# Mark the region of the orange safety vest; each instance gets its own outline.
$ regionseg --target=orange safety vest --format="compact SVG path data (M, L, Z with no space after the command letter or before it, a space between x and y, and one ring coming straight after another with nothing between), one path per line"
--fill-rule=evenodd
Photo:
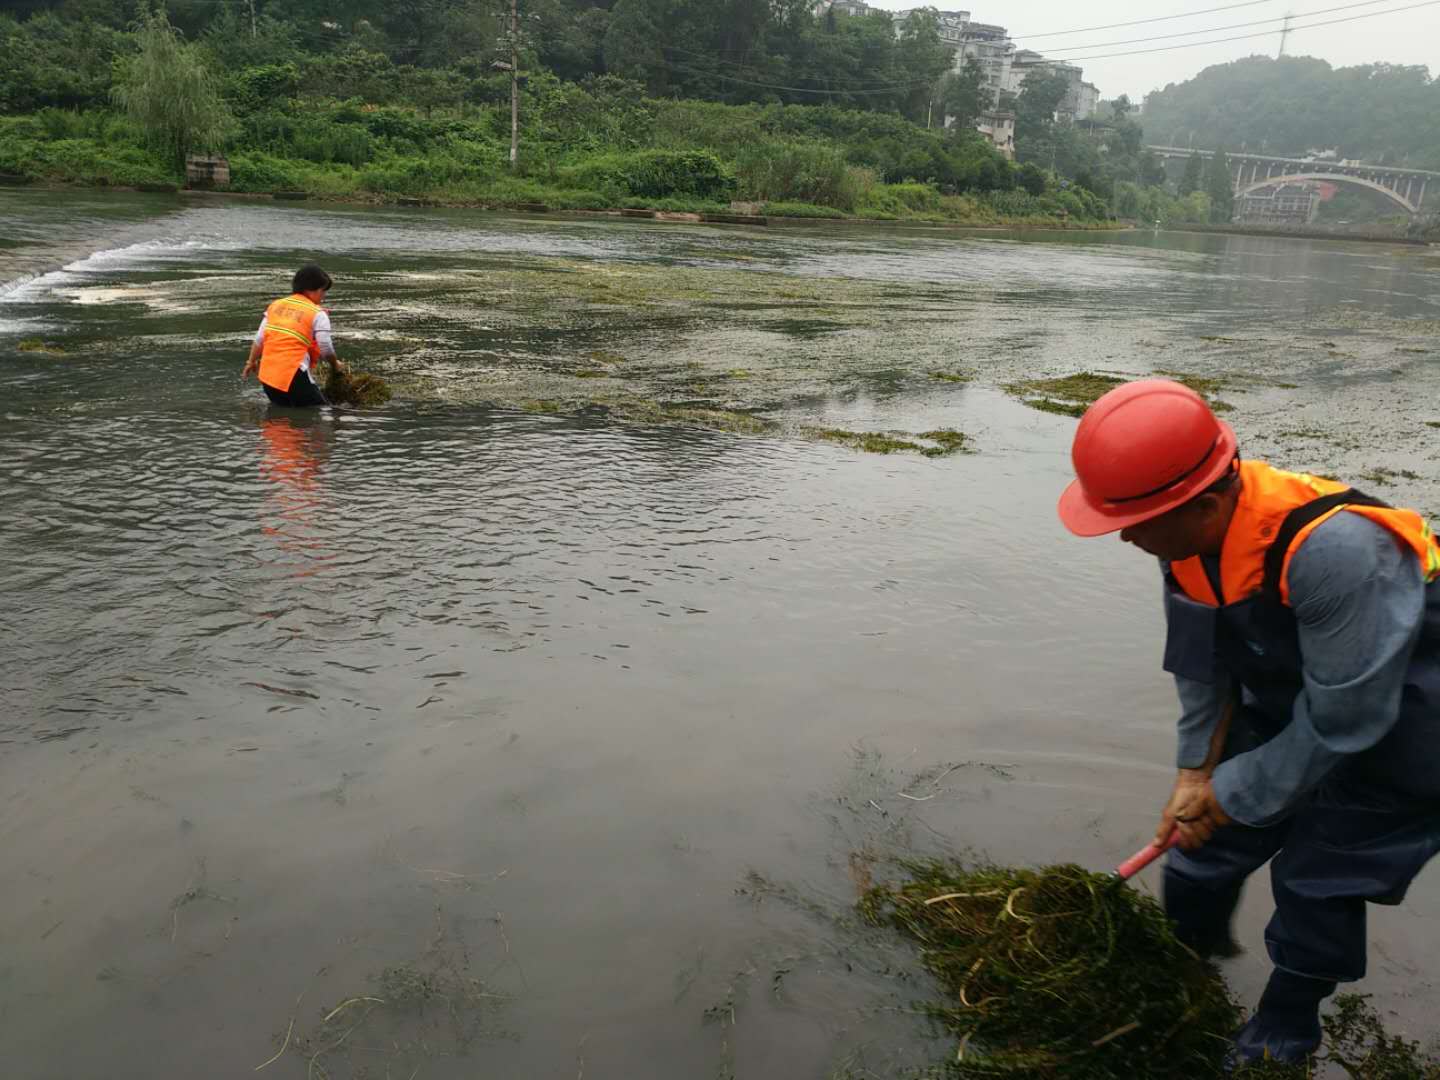
M1261 591L1266 553L1288 513L1320 497L1348 490L1348 485L1308 475L1281 470L1259 461L1243 461L1240 467L1241 492L1222 546L1220 561L1220 584L1226 605L1236 604ZM1342 510L1364 516L1388 529L1419 558L1426 583L1440 579L1440 548L1428 523L1414 510L1360 505L1339 505L1304 526L1295 536L1284 555L1279 583L1281 600L1289 605L1288 568L1294 553L1317 526ZM1170 564L1170 574L1189 599L1213 607L1221 606L1199 556Z
M267 307L259 377L261 382L281 391L287 390L305 358L317 360L320 355L313 331L315 319L322 309L304 297L295 294L275 301Z

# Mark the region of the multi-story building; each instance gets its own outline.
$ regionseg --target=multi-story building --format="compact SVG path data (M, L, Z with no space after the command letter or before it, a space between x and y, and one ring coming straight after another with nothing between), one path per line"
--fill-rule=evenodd
M1099 99L1099 90L1092 84L1083 82L1083 69L1075 65L1046 58L1041 54L1032 50L1018 50L1014 55L1005 89L1010 94L1019 95L1028 76L1037 72L1058 73L1066 78L1066 91L1055 111L1055 120L1072 123L1077 117L1088 116Z
M904 22L917 11L934 14L941 40L953 49L952 70L959 73L973 66L981 70L981 86L989 95L990 109L976 127L1008 156L1013 152L1014 114L1002 108L1002 94L1018 95L1026 76L1037 70L1061 72L1066 78L1068 89L1055 113L1057 120L1070 121L1091 115L1101 96L1095 85L1084 81L1081 67L1048 59L1033 50L1016 50L1005 26L973 22L969 10L941 11L931 6L886 13L893 18L897 35L903 32ZM816 0L815 14L831 11L856 16L879 12L861 0Z
M977 119L976 130L983 136L1008 160L1014 160L1014 150L1015 114L1012 110L991 110L983 111Z
M992 105L998 107L1001 93L1006 90L1011 76L1011 66L1015 50L1006 29L998 25L968 22L962 30L952 69L958 73L971 66L977 66L982 72L982 86L989 91Z

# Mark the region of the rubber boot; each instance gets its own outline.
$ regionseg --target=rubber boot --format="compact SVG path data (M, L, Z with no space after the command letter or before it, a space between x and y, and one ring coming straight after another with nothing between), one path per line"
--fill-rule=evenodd
M1243 951L1233 938L1231 927L1232 918L1240 899L1243 882L1218 889L1207 888L1167 867L1163 879L1163 898L1166 914L1174 922L1176 935L1179 940L1203 958L1232 957Z
M1227 1071L1267 1058L1283 1064L1303 1065L1320 1046L1323 1034L1319 1014L1321 1001L1335 991L1335 981L1310 978L1276 968L1272 973L1255 1013L1233 1038L1233 1047L1227 1060Z

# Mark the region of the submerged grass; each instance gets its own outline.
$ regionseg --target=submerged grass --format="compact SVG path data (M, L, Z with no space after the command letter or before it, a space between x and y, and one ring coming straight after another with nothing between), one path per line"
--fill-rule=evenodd
M1020 381L1006 386L1006 391L1030 407L1047 412L1075 417L1081 417L1089 406L1110 390L1131 380L1132 376L1115 376L1086 371L1068 376ZM1178 382L1201 394L1216 413L1234 411L1232 405L1213 396L1226 385L1225 379L1172 371L1157 371L1154 375Z
M809 438L841 445L868 453L885 454L900 452L915 452L927 457L949 456L962 450L967 439L963 433L953 429L938 429L914 435L907 432L861 432L838 428L804 427L800 433ZM916 438L928 441L931 445L915 442Z
M939 862L906 863L911 880L870 890L861 901L861 912L875 925L891 925L920 945L923 963L947 992L948 1001L928 1005L927 1010L961 1041L945 1075L956 1077L1068 1077L1096 1080L1219 1076L1222 1039L1237 1027L1240 1015L1216 971L1178 943L1158 903L1110 878L1070 865L1034 870L987 868L969 870Z
M55 356L67 355L65 349L58 344L40 339L24 339L18 343L16 347L18 351L23 352Z

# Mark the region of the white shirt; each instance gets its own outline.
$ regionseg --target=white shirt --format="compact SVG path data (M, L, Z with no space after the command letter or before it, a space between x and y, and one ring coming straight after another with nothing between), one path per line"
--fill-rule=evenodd
M335 355L330 319L327 312L321 310L316 314L312 328L314 339L323 358ZM255 337L255 344L263 344L266 322L263 316ZM308 353L301 361L299 371L309 371L310 358Z

